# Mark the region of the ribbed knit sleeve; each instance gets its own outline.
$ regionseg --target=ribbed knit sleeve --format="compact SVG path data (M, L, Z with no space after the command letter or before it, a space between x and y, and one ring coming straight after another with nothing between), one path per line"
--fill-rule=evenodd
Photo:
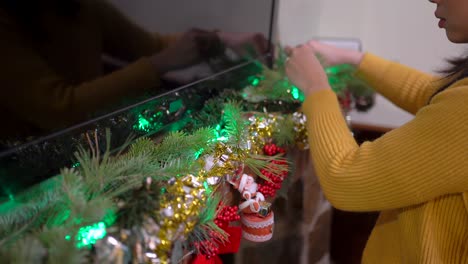
M436 96L431 104L421 109L413 120L405 125L390 132L373 142L366 142L360 146L356 143L347 126L340 110L336 95L330 90L319 91L309 96L304 103L303 108L308 120L307 125L312 156L321 185L326 196L335 207L345 210L356 211L376 211L399 208L419 204L446 194L461 193L468 189L468 177L459 177L468 171L468 141L466 135L468 128L468 86L463 86L449 89Z
M426 104L430 98L441 84L440 77L433 76L394 62L386 60L369 53L366 53L358 68L357 75L377 91L392 102L403 109L413 114Z

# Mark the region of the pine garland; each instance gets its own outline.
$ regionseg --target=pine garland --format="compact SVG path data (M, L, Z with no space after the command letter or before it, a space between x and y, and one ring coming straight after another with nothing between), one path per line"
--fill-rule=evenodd
M231 145L239 147L244 143L243 141L245 137L245 133L247 129L247 120L243 119L241 114L242 112L241 107L239 102L234 102L232 101L225 104L223 112L223 121L225 125L225 129L230 137L228 140L228 145Z
M217 144L222 141L236 158L254 173L266 181L271 181L261 171L280 175L289 169L290 165L286 158L280 155L266 156L249 152L251 133L248 129L251 125L245 116L246 111L264 111L270 102L259 103L242 101L241 93L226 89L218 97L210 99L201 110L190 114L192 122L187 125L185 130L171 132L158 142L145 137L134 140L129 138L117 154L112 156L110 131L106 131L105 144L100 144L98 135L90 136L86 134L89 151L84 147L80 147L76 154L77 168L60 170L60 175L39 185L28 192L17 196L13 200L0 204L0 259L13 263L64 263L88 263L91 257L90 251L80 234L83 229L101 222L106 228L113 226L124 229L142 226L148 218L160 220L160 198L168 183L184 176L203 170L203 163L198 161L202 156L215 154ZM262 85L262 89L252 89L257 95L276 100L273 106L281 109L296 108L300 102L300 94L294 94L293 88L284 77L284 55L278 64L275 72L264 67L262 75L248 81L253 85ZM221 197L215 192L207 201L199 215L197 223L183 245L175 242L173 259L181 258L180 253L182 248L194 250L193 244L199 241L211 240L219 245L226 241L225 233L214 223ZM290 116L279 116L276 120L269 140L284 146L293 144L296 140L295 123ZM257 113L258 117L267 118Z

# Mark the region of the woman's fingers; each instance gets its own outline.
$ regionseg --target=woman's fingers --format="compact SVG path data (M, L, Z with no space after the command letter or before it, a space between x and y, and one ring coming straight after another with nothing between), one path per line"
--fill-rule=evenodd
M284 49L285 52L287 56L291 56L292 54L293 48L290 46L286 46Z

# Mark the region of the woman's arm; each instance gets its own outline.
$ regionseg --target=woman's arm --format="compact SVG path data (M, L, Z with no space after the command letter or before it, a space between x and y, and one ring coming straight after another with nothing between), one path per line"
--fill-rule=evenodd
M468 170L468 142L466 138L468 119L468 86L449 89L435 97L432 104L421 109L413 120L403 126L388 133L374 142L365 142L359 147L350 132L343 117L335 94L330 90L321 90L310 95L306 100L303 107L308 119L307 125L312 156L318 176L325 194L335 207L351 211L376 211L400 208L419 204L444 195L468 191L468 178L465 174Z
M405 110L414 114L423 106L427 104L430 98L441 84L437 77L426 74L416 70L381 58L371 54L358 51L339 48L316 41L310 41L309 43L313 48L320 58L322 65L327 66L332 66L340 64L349 64L358 67L357 76L365 81L372 87L391 101Z
M366 53L363 58L358 67L357 75L377 91L401 108L413 114L415 114L419 109L427 104L430 98L441 84L440 77L430 75L400 64L383 59L369 53Z

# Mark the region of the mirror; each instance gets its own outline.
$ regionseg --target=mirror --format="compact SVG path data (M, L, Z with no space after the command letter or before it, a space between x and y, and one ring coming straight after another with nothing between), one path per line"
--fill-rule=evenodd
M99 148L103 151L108 147L115 152L128 140L144 136L157 137L169 131L179 130L189 122L191 116L203 107L205 101L221 92L225 88L243 88L249 76L259 70L256 60L265 60L269 58L274 7L274 0L258 0L253 3L246 0L234 2L225 0L175 1L144 0L138 1L68 0L64 1L46 0L44 6L34 1L1 1L0 17L11 19L9 24L0 23L0 35L9 41L0 43L0 52L9 66L0 72L0 82L5 92L1 107L5 122L1 140L0 163L0 182L2 186L0 197L4 197L58 174L60 168L74 166L74 153L79 146L88 147L90 142L100 142ZM157 58L167 47L158 52L144 54L129 61L115 55L137 48L152 49L138 43L139 38L145 39L149 34L152 40L174 42L190 28L200 28L202 37L214 33L239 45L208 45L209 49L203 49L205 42L197 43L195 51L208 53L206 58L193 61L189 64L182 61L183 67L174 67L159 76L154 71L161 62L173 63L168 58L185 59L191 52L179 56L186 47L179 42L177 52ZM259 35L268 45L252 54L252 40L258 40ZM106 24L101 14L118 17L126 22ZM112 34L105 37L100 27L110 26ZM42 21L48 27L30 24L35 21ZM34 16L36 10L53 14ZM112 136L107 144L107 128ZM133 33L128 35L123 34L129 27ZM20 22L13 20L14 16L24 20ZM105 42L106 37L113 41ZM64 25L56 23L63 20Z
M191 1L185 0L170 1L156 0L128 1L124 0L49 0L43 1L21 0L2 0L0 4L0 32L1 39L0 54L3 62L0 77L3 98L0 110L5 127L0 133L3 149L7 149L11 141L29 141L109 113L222 72L253 58L269 55L273 7L273 0L246 1L210 0Z

